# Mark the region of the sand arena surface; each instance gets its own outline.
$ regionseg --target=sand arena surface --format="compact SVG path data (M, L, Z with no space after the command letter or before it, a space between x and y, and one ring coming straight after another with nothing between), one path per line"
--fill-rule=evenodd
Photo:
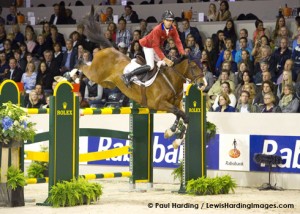
M87 213L92 214L101 213L110 214L123 213L127 214L162 213L224 213L238 214L243 213L300 213L300 190L270 191L260 191L255 188L237 188L235 192L227 195L203 196L195 196L172 193L172 190L179 190L179 184L168 184L154 183L154 189L149 189L146 191L129 191L128 178L119 178L115 179L107 179L92 181L102 183L104 193L99 202L90 205L62 208L55 208L43 206L36 206L36 202L43 202L47 197L48 184L43 184L27 185L25 188L25 198L26 202L25 207L13 208L8 208L0 207L0 214L48 214L64 213L79 214ZM267 209L261 208L254 208L250 209L244 208L208 208L214 204L221 204L224 206L232 206L235 204L250 206L252 202L261 206L265 204L273 204L277 206L281 204L293 204L294 208L290 209L284 208L271 208ZM137 187L140 190L147 190L146 184L138 184Z

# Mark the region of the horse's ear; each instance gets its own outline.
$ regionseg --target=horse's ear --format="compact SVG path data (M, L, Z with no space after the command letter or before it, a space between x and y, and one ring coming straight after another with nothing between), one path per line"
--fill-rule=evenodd
M91 10L90 15L93 16L94 16L95 8L94 10L94 5L92 3L91 8Z

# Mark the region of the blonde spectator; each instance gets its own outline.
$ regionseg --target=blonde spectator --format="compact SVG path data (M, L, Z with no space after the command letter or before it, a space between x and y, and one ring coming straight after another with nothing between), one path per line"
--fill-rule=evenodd
M235 112L235 108L231 106L230 105L230 100L229 96L225 93L221 93L218 99L218 106L215 111L216 112Z
M216 5L214 3L210 3L209 8L207 15L208 22L209 21L216 21L217 19L217 12Z
M29 102L26 107L29 108L41 108L42 106L41 100L40 100L36 91L35 90L31 90L33 91L30 91L29 96Z
M37 73L35 71L35 66L33 62L28 62L27 64L25 73L23 73L21 80L21 81L24 85L24 89L26 93L28 93L34 89L36 84Z
M294 83L292 79L292 72L290 71L283 71L282 80L282 82L278 84L277 91L277 95L280 99L282 97L284 93L284 89L285 85L294 85Z
M283 113L297 113L299 108L299 99L295 96L294 87L292 84L285 84L287 85L283 86L283 95L279 102L279 106L281 109Z

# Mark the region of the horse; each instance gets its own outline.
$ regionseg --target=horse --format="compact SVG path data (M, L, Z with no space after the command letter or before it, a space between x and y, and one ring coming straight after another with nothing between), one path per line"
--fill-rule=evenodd
M124 69L131 61L131 59L114 48L110 42L103 36L101 29L100 24L95 21L93 5L90 14L84 23L86 29L87 38L93 42L100 44L101 50L96 53L90 65L81 65L79 69L85 74L87 78L100 85L105 88L113 88L117 87L130 99L147 108L172 113L176 115L176 119L171 128L171 132L175 132L181 117L186 125L188 122L188 118L184 111L181 108L181 101L183 97L183 84L187 82L194 82L199 78L203 76L203 73L199 66L195 62L188 59L184 59L179 63L172 66L174 67L165 67L161 68L154 82L150 86L145 87L134 84L130 87L126 86L121 78Z

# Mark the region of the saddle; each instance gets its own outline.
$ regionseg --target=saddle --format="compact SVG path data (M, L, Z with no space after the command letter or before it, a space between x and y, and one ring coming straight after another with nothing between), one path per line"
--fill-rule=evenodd
M142 74L136 75L139 80L144 83L149 80L155 75L157 71L157 66L155 62L154 68L146 73ZM142 56L138 55L136 57L136 63L140 64L141 66L146 64L146 61Z

